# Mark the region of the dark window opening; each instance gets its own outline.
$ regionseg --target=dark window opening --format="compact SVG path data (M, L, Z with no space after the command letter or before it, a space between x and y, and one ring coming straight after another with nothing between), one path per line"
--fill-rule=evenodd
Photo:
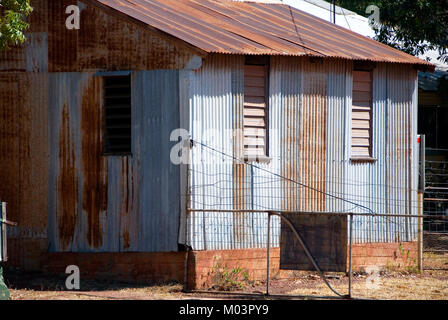
M448 108L445 108L437 106L419 106L418 113L418 132L421 134L425 134L425 144L426 148L439 149L448 149L448 139L446 139L447 134L446 123L448 123Z
M105 131L104 140L105 141L104 150L106 154L131 154L131 76L112 76L104 78Z

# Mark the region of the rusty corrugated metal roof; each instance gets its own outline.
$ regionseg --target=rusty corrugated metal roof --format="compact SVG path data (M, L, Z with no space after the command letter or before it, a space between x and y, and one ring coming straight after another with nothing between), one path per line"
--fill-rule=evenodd
M228 0L94 0L104 5L116 10L179 39L208 53L245 54L286 55L298 56L307 55L312 56L342 58L354 60L367 60L381 62L409 63L432 69L434 65L363 36L286 5L246 2L236 2Z

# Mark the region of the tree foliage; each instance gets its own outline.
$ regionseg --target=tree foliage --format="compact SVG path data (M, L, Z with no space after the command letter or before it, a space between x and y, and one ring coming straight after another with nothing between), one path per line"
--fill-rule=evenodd
M448 62L448 4L447 0L342 0L336 0L336 4L364 16L368 16L371 14L366 13L367 6L372 4L377 6L380 10L380 25L374 27L376 34L376 40L413 55L417 55L422 54L429 50L438 50L440 60Z
M26 39L24 33L29 26L25 19L32 11L29 0L0 0L0 49L8 49L10 45L15 45L22 44Z

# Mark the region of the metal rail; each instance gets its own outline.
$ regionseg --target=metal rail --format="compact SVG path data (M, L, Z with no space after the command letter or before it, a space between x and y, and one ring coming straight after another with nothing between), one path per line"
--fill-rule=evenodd
M318 214L332 216L362 216L385 217L413 218L426 218L447 219L448 216L444 215L422 215L400 214L385 214L371 213L339 212L341 213L333 212L315 212L309 211L305 212L299 211L281 210L283 211L275 211L275 212L304 214L311 215ZM249 210L251 209L243 210L245 209L239 210L240 209L235 210L205 209L188 209L189 212L219 213L250 213L263 213L272 212L272 210Z

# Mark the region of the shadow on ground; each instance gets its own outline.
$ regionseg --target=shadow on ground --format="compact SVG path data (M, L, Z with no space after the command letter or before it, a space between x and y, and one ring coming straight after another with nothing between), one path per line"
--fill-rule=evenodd
M4 276L6 285L11 289L18 290L51 291L67 291L65 284L66 280L66 277L59 275L55 275L38 272L24 272L18 269L5 266L4 269ZM182 290L182 286L177 282L142 282L138 283L121 281L110 279L81 279L81 291L112 291L128 289L159 288L159 287L172 288L167 291L174 293L180 293Z

